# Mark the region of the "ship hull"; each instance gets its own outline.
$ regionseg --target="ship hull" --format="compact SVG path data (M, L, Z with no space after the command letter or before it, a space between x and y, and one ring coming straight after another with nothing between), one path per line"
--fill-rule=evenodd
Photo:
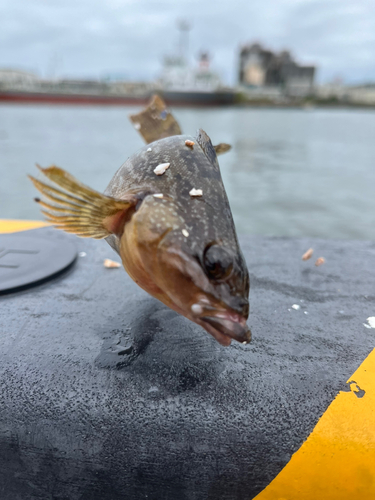
M0 102L7 103L38 104L71 105L110 105L114 106L125 105L143 105L148 102L153 93L146 94L138 96L132 95L83 94L73 94L61 93L0 91ZM157 91L156 93L160 95L168 105L179 106L215 106L232 105L235 101L235 96L234 92L227 91L207 92Z
M218 106L233 105L235 102L235 93L231 91L200 92L194 91L186 92L182 91L163 91L158 93L169 105L194 106Z
M129 105L133 104L138 105L144 105L149 99L151 95L137 96L94 94L76 94L54 93L24 92L16 92L0 91L0 102L30 104L46 104L69 105Z

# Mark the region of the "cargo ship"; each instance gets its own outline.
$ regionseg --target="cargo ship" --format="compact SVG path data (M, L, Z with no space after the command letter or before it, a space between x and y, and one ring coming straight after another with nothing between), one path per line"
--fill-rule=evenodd
M209 92L187 91L169 91L155 90L142 95L126 94L115 94L75 93L53 92L47 92L24 90L16 90L0 89L0 103L39 104L67 105L143 105L147 103L152 95L159 94L169 106L221 106L234 104L235 100L235 93L226 91Z
M157 82L155 88L156 92L160 94L167 103L175 105L181 104L200 105L230 105L235 103L235 91L223 85L218 74L210 69L210 58L208 52L202 52L199 57L198 66L192 69L184 55L180 55L165 57L161 78Z
M101 80L81 80L67 79L43 80L34 74L18 70L6 69L0 70L0 102L31 104L91 105L144 105L154 93L159 94L169 105L178 106L220 106L234 104L236 94L234 90L223 85L218 74L210 69L210 58L207 52L202 52L195 67L190 66L188 59L187 41L184 37L190 28L187 24L182 23L179 27L180 31L180 49L178 54L165 56L160 77L154 82L131 82L108 78Z
M33 74L17 70L0 70L0 102L31 104L89 105L144 105L153 94L157 93L171 106L216 106L231 105L235 103L235 91L222 85L220 79L216 73L210 70L208 53L201 53L197 68L191 68L184 56L177 56L165 57L163 67L160 78L155 82L150 83L103 80L104 81L63 79L57 80L42 80Z

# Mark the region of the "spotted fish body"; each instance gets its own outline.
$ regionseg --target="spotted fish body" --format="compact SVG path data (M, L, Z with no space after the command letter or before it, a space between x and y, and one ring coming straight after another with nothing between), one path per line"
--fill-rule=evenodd
M220 170L215 149L206 133L200 129L196 137L185 135L172 135L152 142L128 159L116 173L103 195L88 188L57 166L42 170L49 180L59 185L57 189L32 178L35 186L54 203L39 202L47 209L46 215L57 227L84 237L107 238L108 243L119 253L125 268L134 281L149 293L179 313L203 327L223 345L229 345L232 339L245 343L250 342L251 334L246 322L249 311L248 295L249 291L249 279L246 264L240 249L229 204L221 177ZM162 164L170 164L162 175L156 175L155 168ZM202 191L200 196L194 196L193 189Z
M173 223L173 230L179 230L186 229L189 233L189 241L179 233L178 237L183 245L188 243L191 251L201 251L206 241L214 241L219 239L225 247L236 253L240 251L231 211L221 176L216 153L209 138L205 132L200 130L197 138L187 135L174 136L159 140L146 146L126 161L115 174L104 193L120 200L123 194L131 190L142 190L145 186L155 193L160 193L172 200L168 205L168 211L178 217ZM162 205L166 204L167 200L152 199L156 211L150 215L150 223L160 221L163 211ZM170 163L170 168L161 176L156 176L153 171L159 164ZM194 188L202 189L202 197L193 197L188 194ZM195 144L192 148L185 146L185 140L192 140ZM117 237L110 237L112 241Z

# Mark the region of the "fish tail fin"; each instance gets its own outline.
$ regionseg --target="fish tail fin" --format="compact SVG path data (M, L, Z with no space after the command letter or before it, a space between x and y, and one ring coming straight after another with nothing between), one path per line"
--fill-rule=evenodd
M46 210L42 210L48 221L58 228L81 237L90 237L96 239L105 238L111 234L121 235L126 221L130 217L129 210L137 204L139 197L133 193L129 193L126 199L116 199L102 194L86 186L62 169L56 166L44 168L37 165L41 172L57 187L47 184L33 177L29 176L34 185L50 202L43 201L38 198L34 199Z

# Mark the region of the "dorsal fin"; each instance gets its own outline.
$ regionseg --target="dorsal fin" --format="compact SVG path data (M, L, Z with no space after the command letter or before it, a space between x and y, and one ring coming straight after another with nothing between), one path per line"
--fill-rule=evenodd
M130 119L138 131L146 142L147 144L166 137L182 134L179 124L167 108L166 103L157 95L153 95L149 104L144 110L139 113L134 115L130 115Z
M204 130L200 129L197 131L197 135L196 139L206 156L213 164L217 164L217 157L216 153L215 148L212 143L210 138Z

